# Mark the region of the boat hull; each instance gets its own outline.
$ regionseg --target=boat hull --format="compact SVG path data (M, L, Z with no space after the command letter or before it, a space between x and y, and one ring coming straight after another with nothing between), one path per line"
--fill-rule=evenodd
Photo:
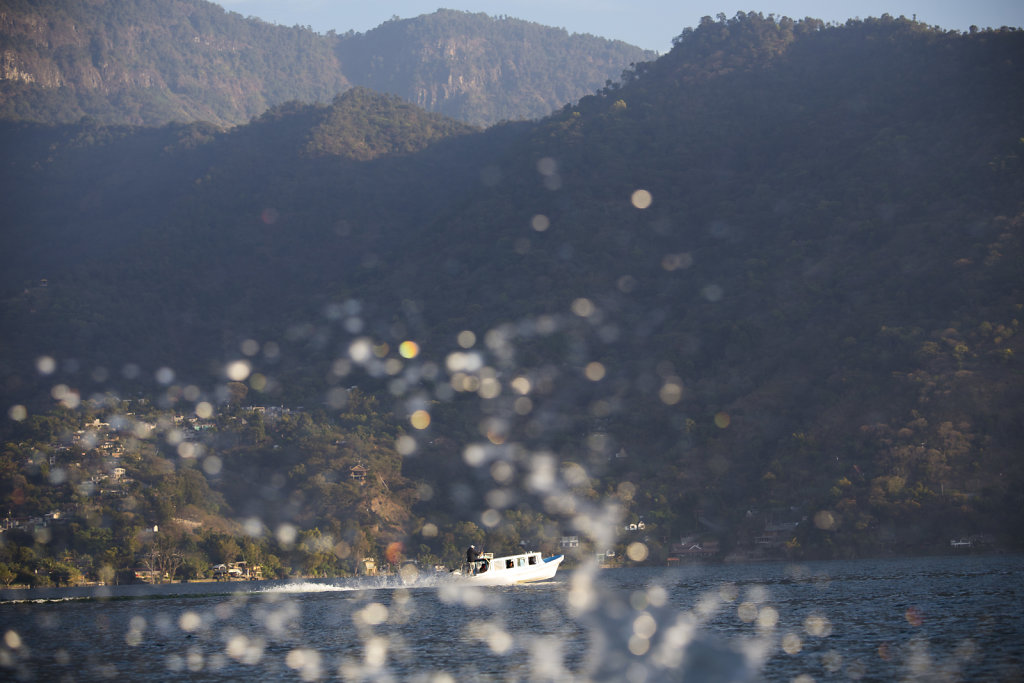
M541 559L538 553L537 560L534 564L529 564L529 555L492 558L487 571L470 574L463 574L463 580L476 585L510 585L543 581L552 579L565 556L559 555ZM513 566L507 566L510 561ZM520 564L519 559L525 560Z

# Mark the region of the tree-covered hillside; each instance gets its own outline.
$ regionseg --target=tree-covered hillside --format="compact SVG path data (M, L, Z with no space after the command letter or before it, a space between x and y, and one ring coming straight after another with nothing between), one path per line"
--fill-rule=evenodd
M187 122L202 120L220 124L243 123L276 104L295 99L310 102L328 100L350 86L332 50L332 41L303 28L277 26L239 16L203 0L109 0L97 3L19 0L7 3L0 12L0 45L4 56L0 74L0 112L5 119L68 123L87 116L107 124L159 125L170 121Z
M842 537L843 552L890 546L913 547L923 540L1005 526L990 514L999 508L1019 522L1020 401L1024 385L1015 359L1020 350L1022 146L1021 31L953 35L889 16L835 27L740 15L705 23L680 36L673 51L615 86L544 121L500 171L510 181L478 196L455 223L445 219L446 270L411 261L394 283L430 281L450 294L429 313L465 324L482 317L489 328L544 312L572 319L562 344L521 326L512 330L519 373L589 376L590 363L599 362L601 378L582 401L578 389L559 397L558 414L575 412L577 429L600 438L576 440L577 457L596 463L624 448L629 459L612 458L608 470L638 483L642 504L681 533L707 531L698 521L702 512L735 525L764 524L765 517L810 518L824 509L823 526L804 525L805 535L791 540L820 552ZM470 298L481 306L471 317L461 303ZM540 434L555 440L564 423Z
M432 14L406 20L392 20L364 34L345 35L336 50L350 81L383 92L394 93L428 110L480 125L506 120L538 118L601 88L610 80L618 80L625 66L655 58L655 54L618 41L607 40L510 18L491 18L485 15L441 9Z
M635 47L590 36L580 36L519 21L451 11L386 24L372 32L318 35L307 28L278 26L236 14L204 0L107 0L98 3L30 2L23 0L0 7L0 118L51 123L73 123L84 115L106 124L153 125L201 120L227 126L244 123L271 107L293 100L325 103L355 83L397 94L426 108L477 125L542 116L600 87L632 64L655 56Z
M278 407L246 408L232 400L217 410L181 411L172 405L156 406L144 399L122 400L111 396L28 418L15 427L0 453L0 493L5 503L0 561L0 583L42 585L80 580L187 579L214 578L217 565L243 561L267 578L353 574L366 571L366 557L387 565L386 549L395 543L390 563L430 552L454 564L460 555L452 527L427 538L429 551L402 544L424 522L411 517L410 506L419 497L414 486L401 475L401 455L394 450L400 427L379 409L374 398L350 391L344 410L328 418L322 411L307 412Z
M548 539L553 524L589 539L596 550L613 543L595 519L643 521L651 560L665 560L680 537L719 541L723 554L820 556L942 550L956 537L1012 547L1021 543L1021 350L1024 94L1024 33L1013 30L952 34L891 16L834 26L743 13L686 30L669 54L542 120L475 130L359 88L325 105L285 105L227 133L201 124L147 129L70 126L6 125L2 206L12 228L4 233L3 396L18 418L97 394L144 392L179 406L228 401L227 381L244 382L252 405L316 406L335 419L351 386L377 397L403 427L401 476L421 484L413 515L447 529L468 520L494 534L527 528Z

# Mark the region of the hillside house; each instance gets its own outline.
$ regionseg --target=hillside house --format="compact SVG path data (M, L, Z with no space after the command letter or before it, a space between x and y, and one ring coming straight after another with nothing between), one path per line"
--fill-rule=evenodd
M263 580L262 565L250 565L245 561L238 561L224 564L219 564L213 567L214 578L221 580Z
M668 559L668 563L672 564L681 562L708 559L718 555L720 551L719 541L714 539L702 541L692 537L681 539L679 543L672 545Z
M367 476L368 470L365 466L357 465L350 467L349 478L360 484L364 484Z
M764 547L778 547L783 545L793 537L797 524L796 522L776 522L766 521L763 531L759 535L754 538L754 545Z

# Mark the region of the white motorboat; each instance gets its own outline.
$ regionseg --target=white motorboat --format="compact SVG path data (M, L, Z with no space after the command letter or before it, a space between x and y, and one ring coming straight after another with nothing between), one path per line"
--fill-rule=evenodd
M491 553L482 553L475 562L464 564L461 570L457 570L452 573L459 574L472 583L480 585L508 585L541 581L553 578L564 556L558 555L545 558L538 552L528 552L520 554L496 557Z

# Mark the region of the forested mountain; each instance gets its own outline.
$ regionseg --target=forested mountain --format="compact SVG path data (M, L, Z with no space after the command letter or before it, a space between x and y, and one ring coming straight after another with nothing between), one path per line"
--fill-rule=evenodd
M13 0L0 9L0 111L5 119L66 123L87 116L103 123L156 125L201 120L222 124L244 123L273 105L291 100L326 101L350 86L333 51L332 40L299 27L283 27L241 17L204 0L107 0L100 2L63 2L59 0Z
M760 546L802 557L936 550L970 535L1004 547L1020 545L1024 385L1021 374L1024 81L1024 32L1013 30L949 33L891 16L834 26L741 13L682 32L670 53L545 119L477 130L359 87L323 105L285 105L229 132L199 124L146 128L5 123L3 177L3 396L12 409L12 435L56 401L67 407L93 396L149 394L168 410L237 403L228 381L245 388L249 405L311 406L322 413L307 433L344 435L363 423L343 417L351 388L377 396L401 424L402 480L419 482L413 518L451 530L458 522L481 522L491 535L556 538L551 525L610 542L585 524L614 502L628 520L644 519L651 559L664 559L679 536L716 538L727 551L750 555ZM300 495L281 514L303 521ZM437 554L436 538L408 538ZM241 506L245 496L225 490L229 507Z
M492 124L499 121L541 117L602 87L610 80L617 81L626 66L654 59L656 55L618 41L607 40L510 18L491 18L486 15L441 9L432 14L406 20L391 20L368 32L343 36L336 50L350 81L383 92L394 93L426 109L477 124Z
M153 125L201 120L223 125L245 123L268 108L288 101L327 102L354 83L397 94L428 109L479 125L542 116L601 87L633 63L653 58L654 54L629 45L519 21L451 11L388 23L370 32L319 35L306 28L273 25L229 11L204 0L108 0L92 3L16 0L0 8L0 116L7 119L70 123L86 115L105 124Z

